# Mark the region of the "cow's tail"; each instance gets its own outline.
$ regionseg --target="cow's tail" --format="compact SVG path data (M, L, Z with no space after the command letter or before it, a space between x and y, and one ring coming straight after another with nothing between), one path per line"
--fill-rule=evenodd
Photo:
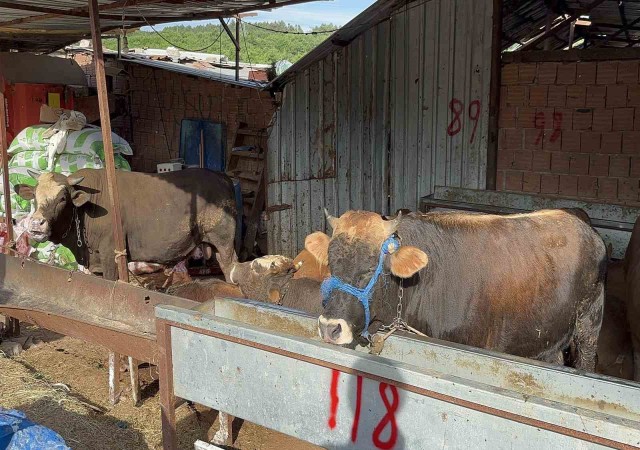
M594 373L597 361L597 345L603 318L604 305L605 299L605 283L607 263L606 253L599 261L598 272L598 278L591 295L581 301L577 308L576 325L573 340L571 347L572 353L573 367Z

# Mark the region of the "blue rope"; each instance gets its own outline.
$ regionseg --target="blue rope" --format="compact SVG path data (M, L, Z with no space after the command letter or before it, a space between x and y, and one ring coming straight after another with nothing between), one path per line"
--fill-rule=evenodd
M359 302L363 305L365 313L365 326L361 336L368 337L368 329L370 318L370 309L369 305L374 287L382 273L385 256L400 248L400 242L396 237L392 236L385 240L381 247L378 264L372 277L364 288L360 289L352 285L345 282L333 275L326 279L321 286L321 292L323 299L323 307L326 307L331 293L335 290L339 290L357 298Z

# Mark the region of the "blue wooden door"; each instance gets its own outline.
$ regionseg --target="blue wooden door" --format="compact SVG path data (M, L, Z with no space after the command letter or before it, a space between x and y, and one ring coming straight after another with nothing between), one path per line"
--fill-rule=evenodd
M222 124L200 119L183 119L181 123L180 152L180 158L184 159L186 165L194 165L199 166L200 162L200 147L201 135L204 140L204 167L211 170L224 172L225 168L224 126Z

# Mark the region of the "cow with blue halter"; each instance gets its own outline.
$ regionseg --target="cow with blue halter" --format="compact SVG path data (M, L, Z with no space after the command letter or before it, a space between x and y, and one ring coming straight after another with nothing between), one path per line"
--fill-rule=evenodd
M325 342L350 347L366 342L369 332L392 323L399 313L409 326L432 337L473 346L593 371L596 363L596 347L602 319L606 265L606 247L599 235L572 210L545 210L531 213L504 216L460 213L401 214L387 220L378 214L364 211L349 211L338 218L326 215L333 232L331 237L319 232L308 235L304 246L319 262L328 264L331 275L322 285L324 312L318 319L319 334Z

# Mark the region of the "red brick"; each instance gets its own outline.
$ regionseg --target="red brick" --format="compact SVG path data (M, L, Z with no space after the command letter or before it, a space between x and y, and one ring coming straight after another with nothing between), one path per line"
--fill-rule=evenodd
M630 176L632 177L636 177L636 178L640 177L640 157L633 156L631 157L630 172Z
M625 200L631 200L638 201L639 185L639 179L620 179L618 183L618 198Z
M622 153L629 154L640 154L640 131L623 131L622 148Z
M602 61L597 63L597 73L596 84L603 85L611 85L617 83L617 77L618 61Z
M506 148L510 150L518 150L522 149L522 130L516 129L504 129L504 141L503 148Z
M540 174L533 173L527 172L529 173L524 173L523 178L523 191L526 192L539 193L540 191L541 178Z
M535 119L536 109L529 107L517 107L517 128L535 128Z
M606 108L616 108L623 107L627 106L627 99L628 87L625 85L611 85L607 86L606 101Z
M638 84L638 60L619 61L617 82L621 84Z
M557 117L556 119L560 124L560 130L571 130L573 126L573 114L574 110L570 109L564 109L556 108L555 113Z
M596 80L597 67L597 63L593 62L581 62L577 64L577 76L576 83L580 85L590 85L595 84Z
M585 104L586 98L587 88L584 86L571 85L573 86L567 86L567 93L566 106L572 108L578 108L585 107L586 103Z
M509 106L528 106L528 100L529 94L527 86L507 86L506 105Z
M530 171L532 166L532 157L533 155L531 151L525 151L518 151L514 152L514 161L512 167L515 169Z
M502 68L501 81L503 85L514 85L518 84L518 64L507 64Z
M590 108L601 107L606 107L606 95L607 91L606 86L587 86L586 89L586 95L585 106Z
M501 191L505 189L504 182L505 184L505 172L501 170L498 170L496 174L496 189L497 191Z
M532 163L532 170L536 172L549 172L551 168L551 153L547 152L533 152Z
M593 112L593 122L592 127L593 131L600 131L604 132L612 130L613 116L613 110L601 108L596 108Z
M518 64L519 72L519 84L533 84L536 76L537 66L535 63L531 63L527 64Z
M590 130L592 126L592 122L593 116L591 109L578 109L574 111L573 118L573 130Z
M598 178L598 188L597 197L605 199L613 199L617 198L617 194L618 180L614 178Z
M552 153L551 164L551 173L566 174L570 173L570 167L571 155L567 153Z
M635 112L634 117L634 130L640 130L640 108L634 108Z
M576 63L565 63L559 65L557 69L557 78L556 83L560 85L572 85L576 83Z
M531 86L529 89L529 105L532 106L543 106L541 107L547 106L548 86L543 85L541 86Z
M622 138L623 132L616 132L602 133L601 149L601 153L620 153L622 148Z
M561 151L562 135L562 131L549 130L545 130L544 136L543 149L546 151Z
M538 150L542 149L543 142L544 138L544 131L536 129L524 129L524 149L529 150Z
M546 194L557 194L559 189L559 176L550 174L541 174L541 193Z
M583 132L581 135L581 139L580 148L581 152L590 153L596 153L600 151L601 145L601 133L595 132Z
M570 173L577 175L589 175L589 154L577 153L570 155Z
M635 107L640 106L640 85L635 85L631 86L628 86L627 102L627 106L631 106Z
M547 105L551 107L551 106L556 107L564 107L566 103L566 99L567 87L565 86L560 86L550 85L548 92Z
M572 131L566 130L568 131L563 131L562 141L561 148L562 146L562 151L567 152L580 152L580 137L581 133L577 131Z
M536 83L543 85L555 84L557 75L557 68L558 64L553 62L543 62L538 64L537 72L537 76Z
M585 198L597 198L598 183L598 179L596 177L586 176L580 176L578 180L578 196Z
M499 128L516 128L517 118L517 107L504 107L500 108L499 117Z
M515 156L514 151L503 149L498 149L497 168L500 169L512 169Z
M576 196L577 194L578 177L574 175L561 175L559 178L559 194L566 196Z
M617 108L614 110L613 123L613 131L629 131L633 130L634 124L634 108Z
M615 177L628 177L630 172L630 156L622 155L612 155L610 159L609 175Z
M506 171L505 176L505 186L506 190L515 191L522 191L523 177L523 173L516 171Z
M601 154L591 154L590 157L589 174L593 176L607 176L609 173L609 156Z

